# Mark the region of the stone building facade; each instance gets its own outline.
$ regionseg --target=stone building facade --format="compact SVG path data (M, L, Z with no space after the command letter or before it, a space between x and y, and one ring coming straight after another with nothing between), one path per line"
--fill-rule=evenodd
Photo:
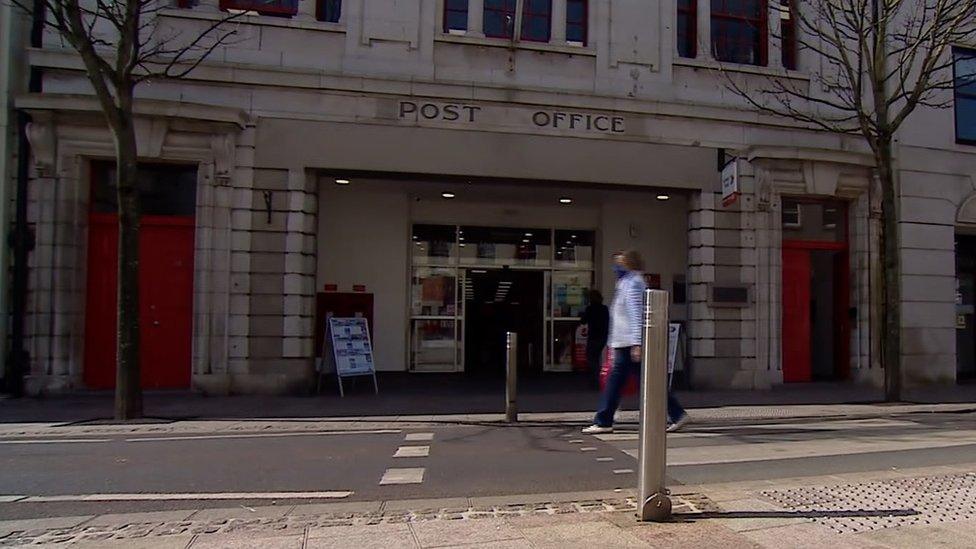
M767 6L769 26L753 57L712 45L710 3L700 1L690 17L671 1L551 0L517 13L492 0L341 0L272 3L285 13L246 14L231 22L235 36L182 81L150 81L138 90L138 151L147 163L194 167L192 315L185 326L190 343L184 387L215 394L304 392L314 387L322 294L369 293L377 369L392 371L460 371L473 360L464 294L482 270L539 271L545 295L540 341L542 370L558 370L578 301L561 294L591 287L613 291L608 253L625 247L641 249L661 286L674 291L673 316L684 324L682 368L693 387L761 389L784 383L825 378L880 385L879 193L872 183L871 158L859 139L820 132L753 112L724 85L729 74L751 86L772 77L811 87L806 68L820 61L783 53L778 6ZM32 361L28 387L36 393L92 387L93 330L106 319L92 318L92 228L99 184L91 163L112 158L112 144L76 54L51 35L26 57L43 75L43 93L21 95L16 106L31 115L32 171L30 217L38 238L31 262L29 345ZM955 239L976 227L976 202L971 200L976 162L971 146L957 143L951 111L919 112L899 137L904 274L904 371L908 384L952 383L972 366L956 365L966 305L957 298ZM552 249L533 242L531 266L523 256L466 255L463 232L484 227L548 230ZM201 0L160 11L157 24L190 37L222 18L231 2ZM456 230L446 256L420 252L425 231ZM593 241L568 262L555 238L576 231ZM794 304L821 291L817 318L805 325ZM723 206L722 172L737 177L737 201ZM454 286L446 296L423 281L436 277ZM676 36L673 28L698 30Z

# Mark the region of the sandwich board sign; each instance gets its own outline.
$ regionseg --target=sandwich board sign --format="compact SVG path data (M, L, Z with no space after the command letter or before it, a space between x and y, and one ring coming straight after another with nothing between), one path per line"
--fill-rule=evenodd
M342 381L344 377L373 376L374 392L378 393L378 387L375 371L368 323L366 318L359 317L353 318L342 318L330 317L328 323L326 340L330 342L332 351L331 356L339 387L340 396L344 396Z

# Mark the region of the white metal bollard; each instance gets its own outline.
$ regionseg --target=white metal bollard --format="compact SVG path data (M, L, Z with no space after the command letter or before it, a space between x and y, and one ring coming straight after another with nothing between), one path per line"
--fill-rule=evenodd
M663 521L670 518L672 506L665 484L666 464L666 429L667 365L669 306L669 295L667 291L647 289L644 296L644 312L640 399L639 501L640 507L640 521Z

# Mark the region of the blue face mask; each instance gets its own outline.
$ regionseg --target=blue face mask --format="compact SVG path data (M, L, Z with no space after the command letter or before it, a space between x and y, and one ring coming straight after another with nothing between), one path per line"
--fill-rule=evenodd
M617 278L620 279L624 277L628 272L628 270L622 266L614 262L613 266L613 270Z

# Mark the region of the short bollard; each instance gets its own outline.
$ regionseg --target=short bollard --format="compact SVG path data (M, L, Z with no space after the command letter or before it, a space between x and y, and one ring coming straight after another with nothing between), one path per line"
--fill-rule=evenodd
M641 521L664 521L671 517L671 502L665 485L666 463L666 430L668 317L669 295L667 291L647 289L644 296L643 344L641 360L640 415L639 484L639 516Z
M507 422L518 422L517 394L517 333L513 332L506 332L506 399L505 414Z

